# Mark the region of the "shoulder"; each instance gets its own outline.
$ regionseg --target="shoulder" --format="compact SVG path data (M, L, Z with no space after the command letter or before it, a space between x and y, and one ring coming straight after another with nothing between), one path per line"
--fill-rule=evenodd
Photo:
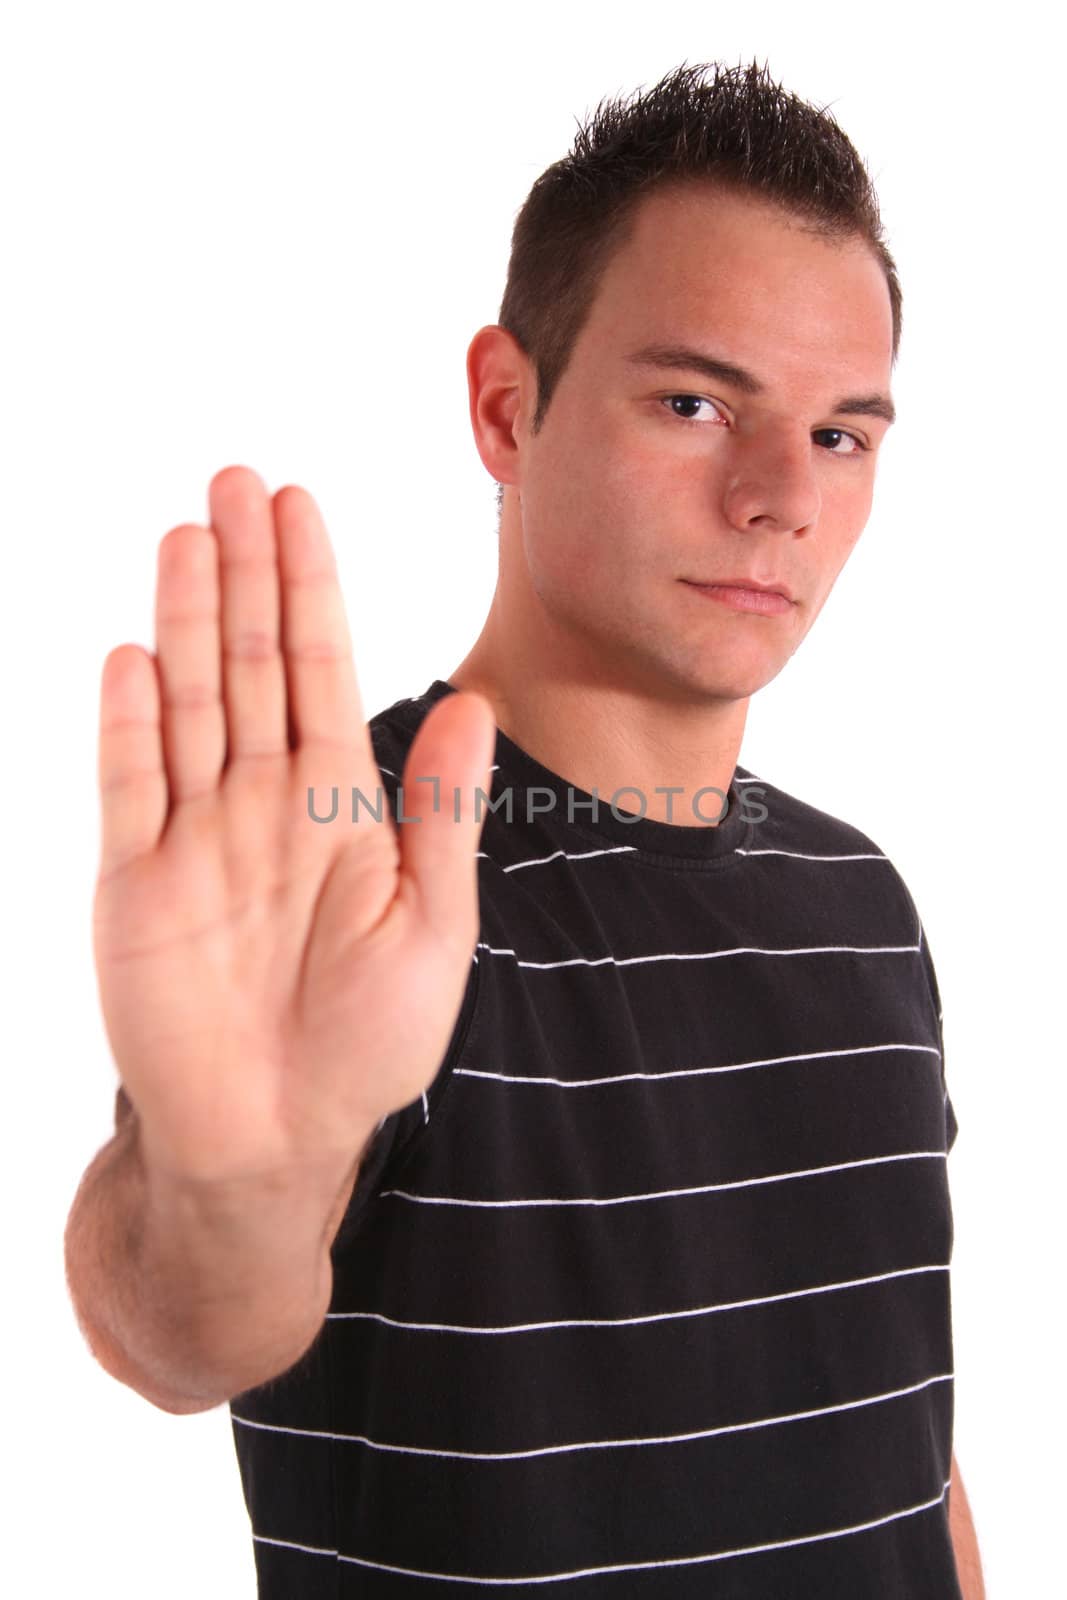
M430 704L423 696L400 698L368 718L368 728L375 753L379 761L390 756L405 755L417 732L420 724L430 708Z
M397 791L402 780L408 753L421 723L432 707L433 696L425 692L420 696L402 697L380 710L368 719L367 725L375 758L382 777L382 788L388 797L391 809L395 807Z
M887 859L884 852L875 841L854 824L809 803L770 781L738 765L736 769L737 784L751 812L758 804L768 812L755 829L760 841L780 848L815 849L822 853L852 854Z
M839 882L848 894L876 894L883 904L895 903L921 943L921 926L914 900L900 871L877 841L855 824L816 806L740 766L736 768L737 783L753 825L744 854L788 857L799 863L810 860L815 880L828 889L831 882ZM820 873L820 864L833 862L851 870L830 880Z

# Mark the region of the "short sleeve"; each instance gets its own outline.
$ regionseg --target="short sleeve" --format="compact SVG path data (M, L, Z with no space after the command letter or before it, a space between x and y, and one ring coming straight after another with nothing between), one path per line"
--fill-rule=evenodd
M934 1002L937 1008L937 1029L940 1057L940 1073L945 1115L945 1149L947 1155L951 1150L958 1132L958 1123L947 1085L945 1062L942 1010L932 961L927 950L928 969L931 982ZM925 950L925 936L923 942Z
M945 1096L946 1142L946 1153L951 1150L956 1138L958 1130L957 1121L951 1099L946 1089Z
M958 1133L958 1123L947 1085L943 1027L943 1011L935 969L924 930L920 920L919 927L920 950L935 1015L940 1061L940 1076L944 1107L945 1127L945 1146L946 1154L951 1150Z

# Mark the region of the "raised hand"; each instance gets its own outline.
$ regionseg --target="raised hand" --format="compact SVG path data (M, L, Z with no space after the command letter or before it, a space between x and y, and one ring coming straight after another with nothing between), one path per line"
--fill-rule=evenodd
M478 931L476 787L488 792L495 731L492 708L480 694L455 692L433 707L421 725L405 766L404 815L421 821L375 823L365 806L351 823L351 787L373 800L382 783L364 718L331 544L315 503L304 489L288 485L272 497L252 470L235 465L217 474L209 488L210 526L177 525L159 543L155 654L123 644L103 664L100 725L101 859L93 906L93 943L102 1008L114 1059L139 1120L149 1170L200 1183L347 1171L381 1117L417 1098L433 1079L460 1009ZM318 824L309 817L307 791L312 786L317 815L329 815L332 787L340 789L337 820ZM433 811L434 785L414 777L439 775L441 808ZM461 821L456 822L452 790L460 791Z

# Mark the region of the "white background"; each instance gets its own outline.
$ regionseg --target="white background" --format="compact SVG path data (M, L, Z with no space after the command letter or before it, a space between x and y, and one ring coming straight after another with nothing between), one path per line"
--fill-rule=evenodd
M103 1373L84 1346L64 1289L61 1234L79 1175L110 1132L115 1080L91 966L90 909L97 854L96 731L100 667L107 650L128 639L151 647L156 546L171 525L206 518L207 480L235 461L312 490L338 549L367 715L454 669L477 634L494 587L495 495L470 436L463 357L474 330L497 317L513 218L531 184L601 97L649 84L679 62L761 60L786 87L832 110L869 165L904 288L903 346L892 384L900 418L883 448L872 520L812 634L778 679L753 700L741 764L870 833L904 873L925 922L944 998L947 1074L961 1129L949 1166L955 1217L956 1450L975 1512L992 1600L1049 1592L1062 1580L1062 1247L1060 630L1063 622L1062 386L1061 89L1052 80L1054 21L1019 3L988 33L971 7L496 4L400 9L386 21L339 4L95 4L12 9L0 35L2 168L3 712L8 731L3 838L7 846L4 1451L9 1466L0 1585L10 1595L56 1596L83 1584L116 1597L254 1596L252 1545L225 1408L184 1419L165 1414Z

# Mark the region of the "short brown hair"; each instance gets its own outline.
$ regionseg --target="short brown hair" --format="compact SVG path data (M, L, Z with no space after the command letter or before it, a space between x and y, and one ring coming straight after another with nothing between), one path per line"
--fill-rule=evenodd
M535 182L517 216L498 323L513 334L535 366L538 400L531 431L537 432L593 302L605 265L629 236L637 204L657 187L695 183L749 193L774 203L822 238L867 240L885 273L892 311L892 360L896 361L901 327L901 292L894 262L884 243L877 199L863 160L830 114L781 89L754 60L748 67L724 68L718 63L679 66L646 92L604 101L576 135L569 155L550 166Z

